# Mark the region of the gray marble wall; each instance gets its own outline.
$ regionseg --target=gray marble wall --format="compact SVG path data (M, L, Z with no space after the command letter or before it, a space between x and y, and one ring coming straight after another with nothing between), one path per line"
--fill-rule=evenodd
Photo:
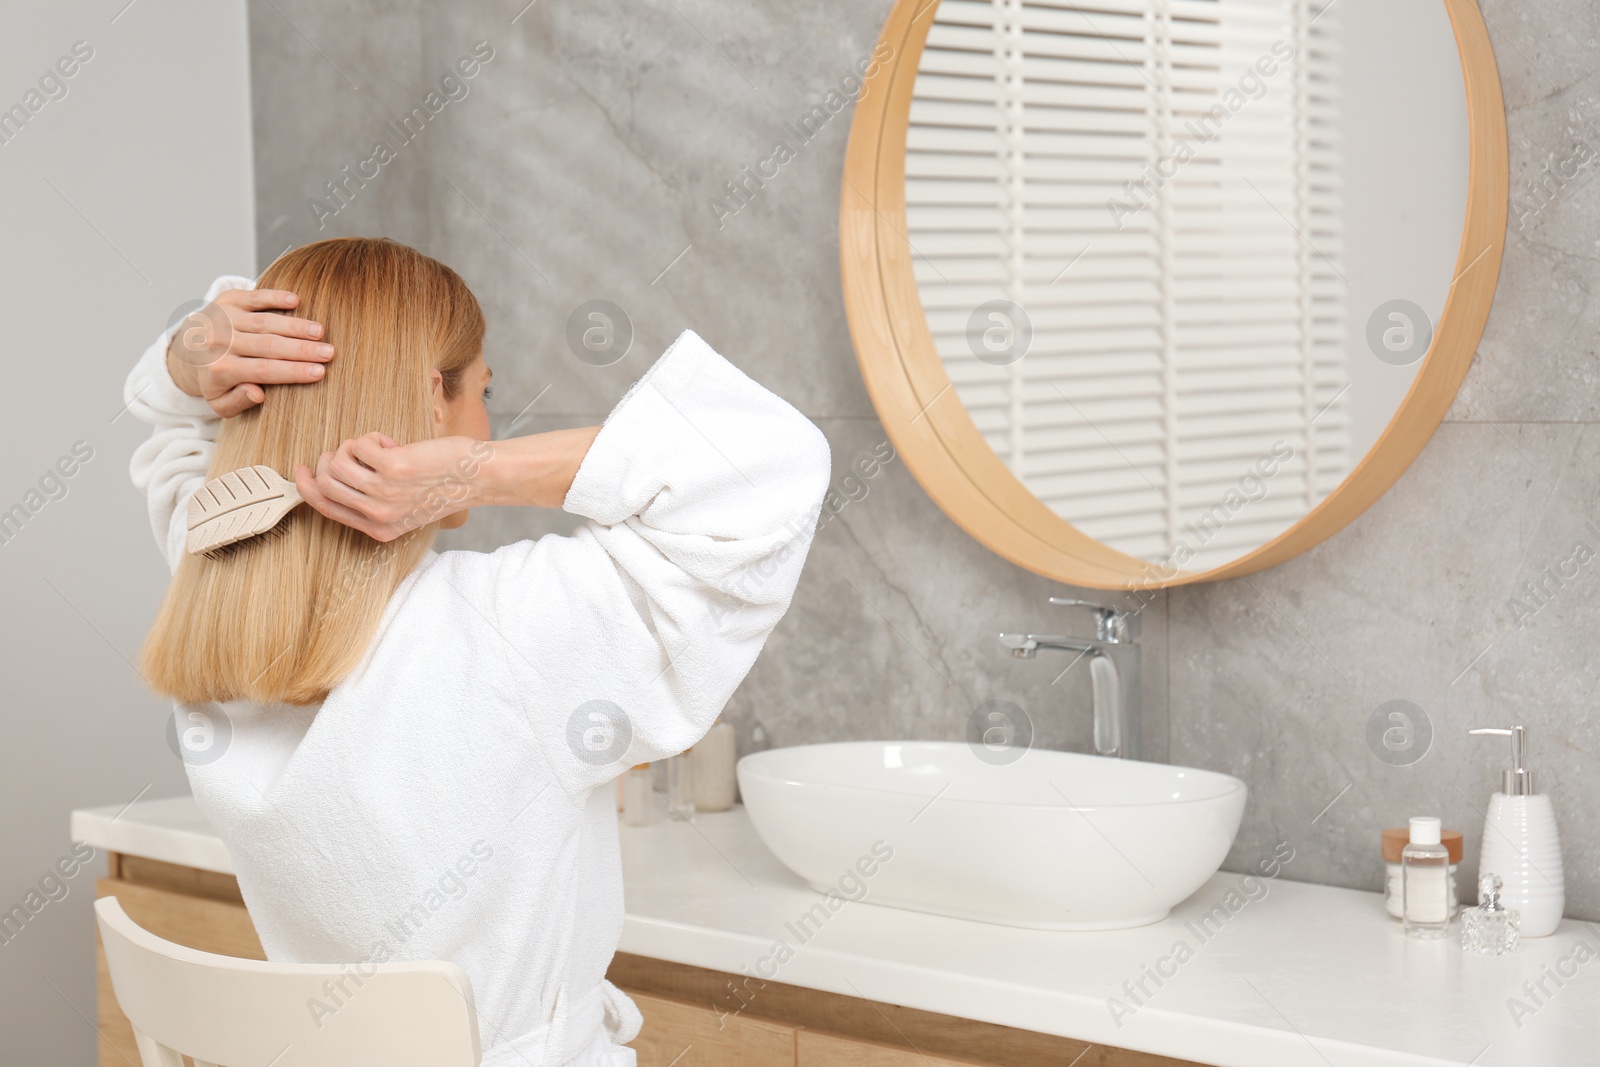
M1062 659L1011 660L992 639L998 629L1086 626L1045 597L1070 591L994 558L943 517L897 460L864 479L856 467L886 440L857 373L840 297L836 219L848 108L804 141L788 125L825 98L871 49L890 2L743 5L711 0L664 3L387 5L382 13L281 0L251 5L260 249L263 265L285 247L336 234L389 234L458 268L486 305L498 434L596 422L675 334L690 327L821 425L833 446L840 511L820 532L793 607L727 711L746 747L758 721L774 745L859 737L959 738L978 704L1004 698L1028 710L1042 746L1088 748L1087 678ZM1570 911L1600 918L1594 759L1599 743L1582 699L1595 675L1584 642L1600 634L1588 567L1521 628L1506 604L1519 584L1587 539L1597 436L1589 290L1597 279L1596 194L1585 174L1511 236L1499 301L1464 397L1413 471L1365 518L1307 557L1258 576L1161 597L1145 612L1145 750L1149 756L1229 771L1248 781L1254 794L1230 867L1250 867L1284 839L1297 847L1286 877L1377 888L1377 830L1429 810L1475 837L1501 749L1463 736L1469 726L1523 720L1567 833ZM1487 8L1505 78L1517 183L1600 135L1588 122L1597 83L1584 59L1596 15L1573 0L1534 11L1491 0ZM1426 757L1405 768L1378 761L1365 742L1371 710L1391 698L1416 702L1436 735ZM565 340L569 316L588 300L609 300L625 311L635 335L627 356L604 368L577 359ZM560 513L481 512L446 544L484 548L569 525ZM782 139L794 155L739 211L712 206ZM440 78L482 40L494 53L471 78L440 90ZM404 141L392 128L433 90L446 102ZM395 151L371 181L346 180L381 139Z

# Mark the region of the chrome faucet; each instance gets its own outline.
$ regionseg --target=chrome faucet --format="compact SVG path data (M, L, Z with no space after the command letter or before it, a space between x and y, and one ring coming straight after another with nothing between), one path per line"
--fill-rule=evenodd
M999 642L1019 658L1034 658L1040 648L1079 653L1079 659L1086 658L1091 680L1094 744L1097 755L1122 758L1136 758L1141 648L1134 642L1139 635L1139 616L1135 613L1077 599L1050 597L1050 604L1091 608L1096 622L1096 639L1041 635L1030 633L999 633Z

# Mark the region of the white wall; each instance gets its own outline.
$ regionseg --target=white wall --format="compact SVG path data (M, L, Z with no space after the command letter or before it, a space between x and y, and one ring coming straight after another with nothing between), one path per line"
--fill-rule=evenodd
M168 705L148 692L132 665L166 578L140 499L127 480L128 457L145 429L122 411L121 380L179 303L198 295L217 272L255 273L248 49L244 0L99 0L91 4L30 4L7 0L0 7L0 111L20 103L80 40L93 52L55 92L0 149L0 303L4 324L4 416L0 421L0 510L43 504L13 536L0 531L0 826L0 914L24 902L58 861L70 855L70 809L187 792L183 769L163 738ZM86 1067L96 1056L92 895L105 861L98 855L19 929L0 934L0 1063ZM93 456L47 494L28 495L77 442Z

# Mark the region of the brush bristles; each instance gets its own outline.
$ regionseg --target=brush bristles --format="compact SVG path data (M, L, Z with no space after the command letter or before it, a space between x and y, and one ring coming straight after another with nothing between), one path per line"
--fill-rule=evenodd
M210 561L223 561L233 558L254 547L285 536L295 521L297 512L292 512L273 526L259 534L233 541L198 553Z

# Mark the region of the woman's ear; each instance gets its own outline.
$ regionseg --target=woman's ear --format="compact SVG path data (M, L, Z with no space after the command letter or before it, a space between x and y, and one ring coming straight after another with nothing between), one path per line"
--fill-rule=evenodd
M434 433L436 437L443 435L448 413L444 391L442 374L439 369L435 368L430 371L430 400L432 408Z

